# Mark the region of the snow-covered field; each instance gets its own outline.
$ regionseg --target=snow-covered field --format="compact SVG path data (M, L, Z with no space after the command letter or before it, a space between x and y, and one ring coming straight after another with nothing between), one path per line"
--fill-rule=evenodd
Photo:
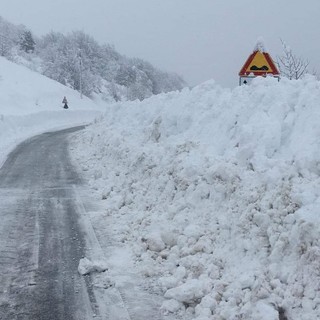
M250 319L254 320L317 319L320 313L320 230L319 226L320 160L320 84L312 76L298 81L257 79L250 85L229 90L221 88L211 80L191 90L161 95L142 101L111 105L98 122L72 138L73 160L80 165L104 209L91 215L91 221L106 252L111 238L113 243L113 260L110 252L110 275L117 259L138 272L155 288L159 287L165 299L161 309L164 314L173 314L176 319L219 320Z
M90 123L103 109L88 98L80 99L79 93L24 67L15 64L0 57L0 156L0 164L2 164L8 153L20 142L32 136L47 131ZM68 99L70 108L67 110L63 109L62 101L64 96Z

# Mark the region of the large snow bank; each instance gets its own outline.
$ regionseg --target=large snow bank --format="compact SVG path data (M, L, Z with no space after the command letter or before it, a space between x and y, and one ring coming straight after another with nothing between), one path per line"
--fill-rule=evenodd
M244 86L231 90L222 89L211 80L191 90L160 95L141 102L116 104L96 123L80 134L74 144L74 154L91 179L92 186L100 192L106 208L104 215L113 226L113 237L132 248L136 258L136 266L144 275L157 282L167 300L162 307L163 312L171 312L184 319L255 319L315 319L320 313L320 251L319 247L320 161L320 83L311 76L303 80L295 81L267 79L257 79L249 86Z
M98 114L99 107L91 100L85 97L82 100L79 93L71 89L45 77L22 66L17 65L0 57L0 156L0 165L4 160L6 155L20 142L29 137L46 131L69 127L87 123L92 121ZM65 95L68 100L70 109L66 110L62 108L62 100Z

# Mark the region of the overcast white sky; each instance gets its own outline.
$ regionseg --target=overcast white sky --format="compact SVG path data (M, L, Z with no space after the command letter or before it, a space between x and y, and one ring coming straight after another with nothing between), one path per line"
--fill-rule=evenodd
M81 30L93 36L101 43L111 43L121 53L131 57L136 56L147 60L163 70L176 72L183 76L189 84L194 85L209 79L214 79L223 86L233 87L238 84L238 73L248 56L252 51L258 37L262 35L269 53L274 58L281 53L280 38L284 39L297 54L309 60L311 65L320 71L320 0L209 0L40 0L0 0L0 16L16 24L24 24L38 36L53 30L65 33L75 30Z

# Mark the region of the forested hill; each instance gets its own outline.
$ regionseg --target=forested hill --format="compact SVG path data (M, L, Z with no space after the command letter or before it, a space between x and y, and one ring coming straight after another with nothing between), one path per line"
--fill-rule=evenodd
M81 31L76 31L66 35L53 31L39 38L35 37L24 25L15 25L0 17L0 55L12 61L23 65L65 85L79 91L90 97L98 95L105 100L133 100L138 99L142 100L152 95L181 89L186 85L183 79L176 74L161 71L142 59L125 57L119 53L110 45L101 45L92 37Z

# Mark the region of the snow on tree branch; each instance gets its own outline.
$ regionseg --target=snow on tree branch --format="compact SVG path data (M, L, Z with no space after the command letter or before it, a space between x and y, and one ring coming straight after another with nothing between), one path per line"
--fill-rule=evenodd
M304 74L308 73L309 61L295 55L290 47L281 39L282 47L283 51L282 55L277 57L277 64L279 68L281 75L291 80L294 79L300 79Z

